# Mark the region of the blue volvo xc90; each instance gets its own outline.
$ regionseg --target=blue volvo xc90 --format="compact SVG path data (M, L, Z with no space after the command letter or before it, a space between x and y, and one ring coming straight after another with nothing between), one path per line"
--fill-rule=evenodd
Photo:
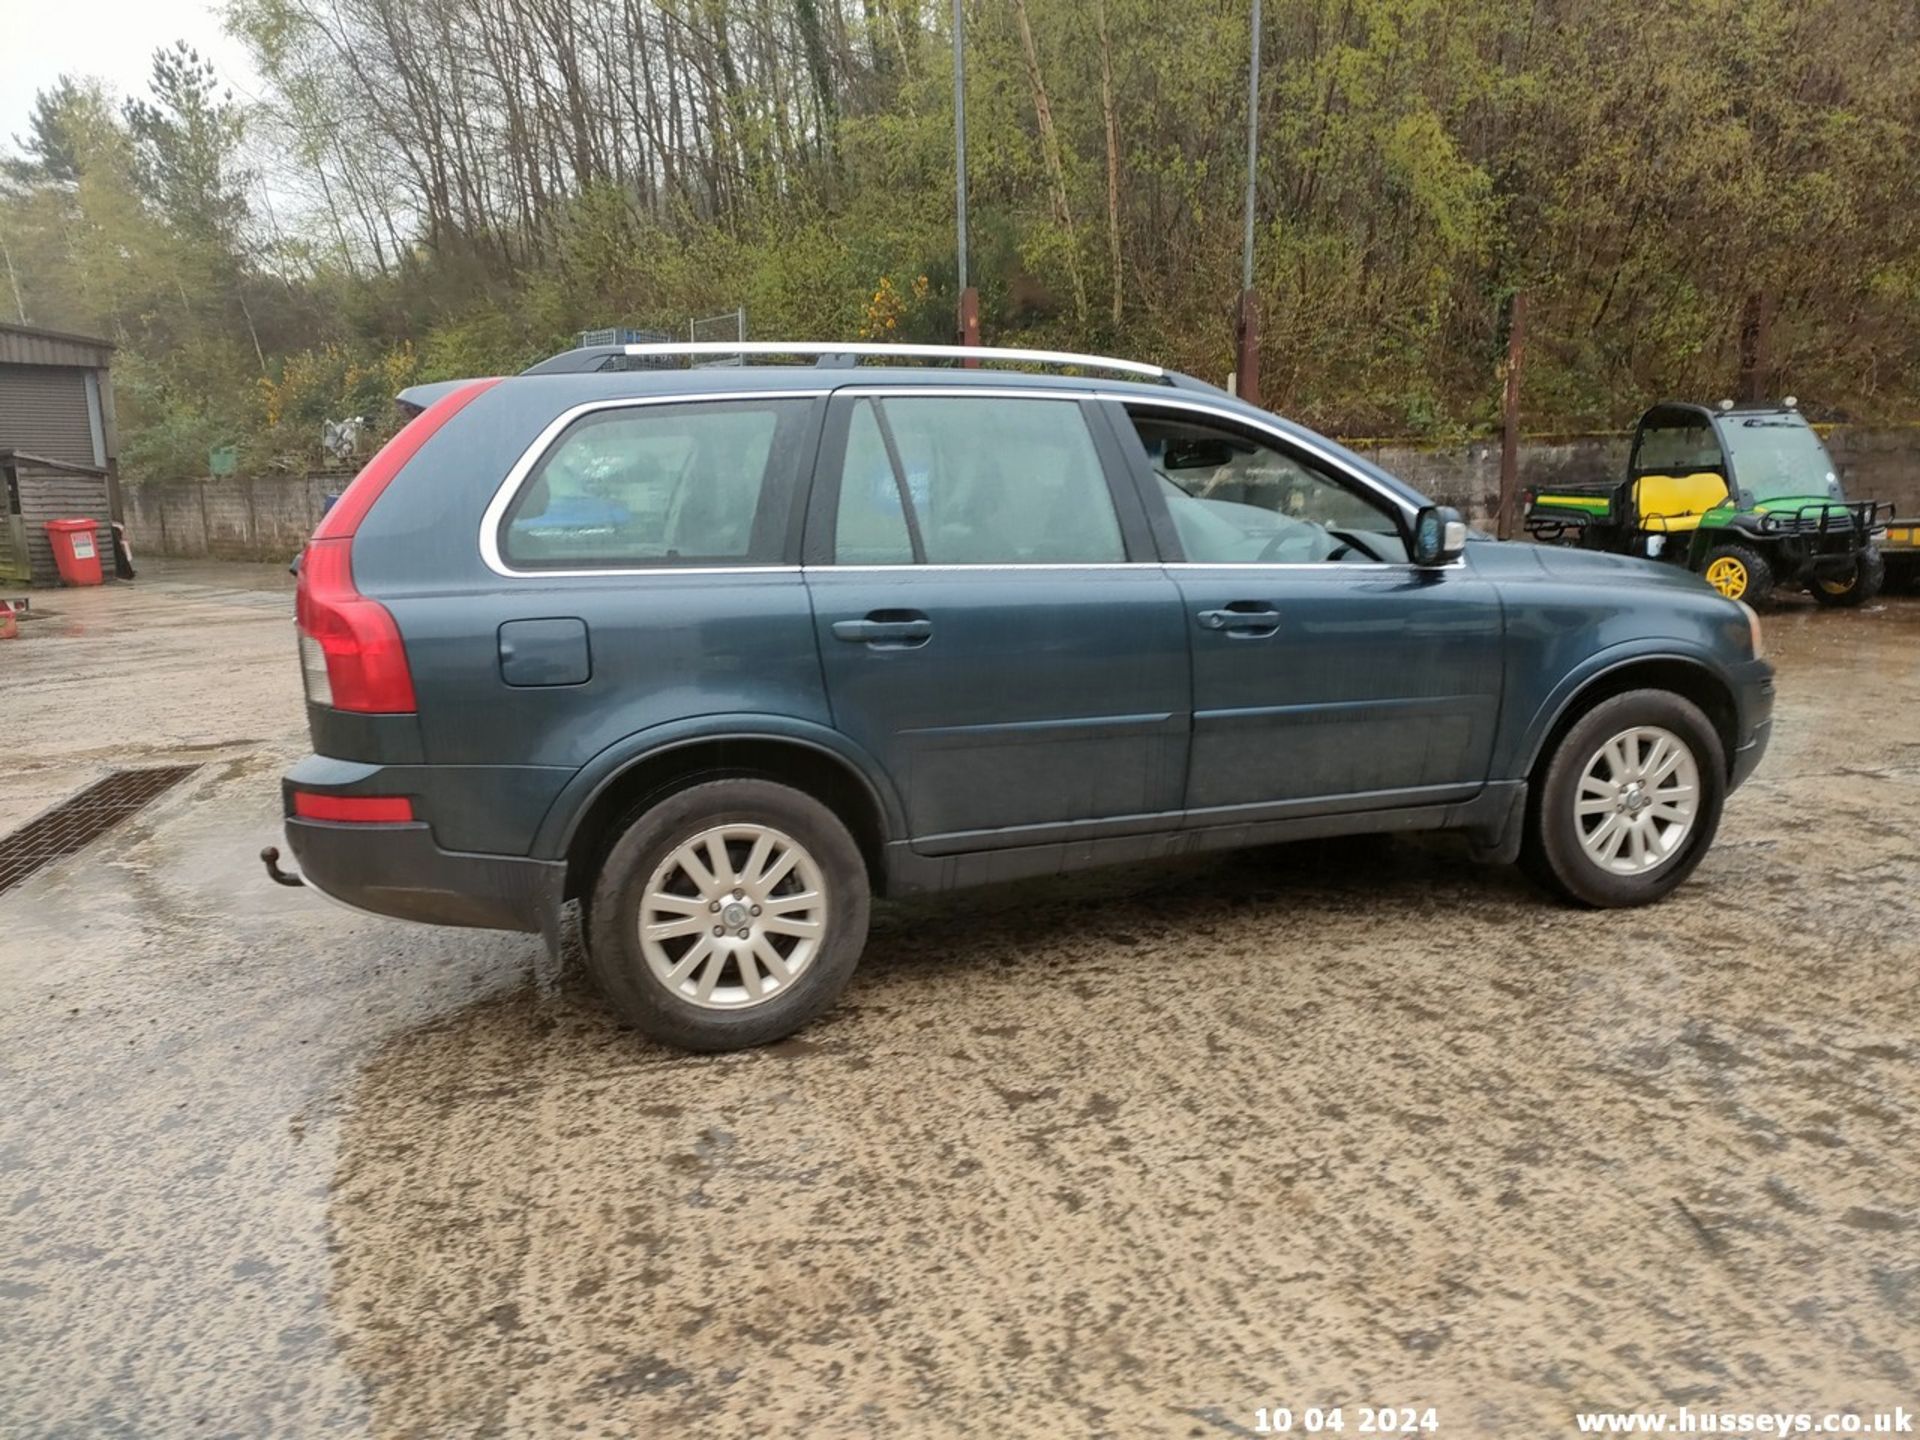
M314 753L284 777L287 836L311 883L349 905L424 922L556 932L564 900L579 898L592 973L622 1014L653 1037L693 1049L739 1048L788 1034L834 1001L864 948L870 900L1205 849L1373 831L1462 830L1486 859L1520 862L1552 892L1591 907L1646 904L1681 884L1711 843L1726 795L1754 769L1768 741L1773 682L1752 613L1671 566L1486 540L1362 457L1195 380L1134 362L1036 352L885 346L598 347L559 355L521 376L426 387L400 397L416 414L324 518L302 560L297 613ZM660 370L661 357L714 352L766 363Z

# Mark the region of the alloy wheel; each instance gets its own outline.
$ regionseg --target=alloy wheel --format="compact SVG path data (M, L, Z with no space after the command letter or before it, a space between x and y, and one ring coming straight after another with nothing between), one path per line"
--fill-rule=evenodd
M1574 805L1574 822L1582 848L1593 863L1612 873L1630 876L1645 875L1680 854L1693 829L1700 802L1700 776L1692 749L1673 732L1657 726L1637 726L1619 733L1600 746L1583 769Z
M822 869L811 854L791 837L766 825L733 822L704 830L675 846L651 875L639 909L641 950L654 977L674 996L704 1008L736 1010L763 1004L786 992L814 960L825 938L829 909Z

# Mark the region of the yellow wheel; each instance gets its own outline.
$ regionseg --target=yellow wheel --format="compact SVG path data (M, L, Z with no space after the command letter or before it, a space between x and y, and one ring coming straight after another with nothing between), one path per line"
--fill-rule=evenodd
M1851 567L1841 574L1830 574L1813 577L1807 586L1814 599L1824 606L1853 608L1867 603L1878 595L1884 584L1885 574L1885 560L1875 548L1867 548L1860 553Z
M1751 580L1750 572L1740 559L1732 556L1723 556L1711 562L1706 571L1706 579L1722 594L1728 598L1739 600L1744 598L1750 588Z
M1764 606L1770 597L1775 583L1774 571L1765 556L1751 547L1737 543L1727 543L1717 547L1706 556L1701 574L1722 596L1758 607Z

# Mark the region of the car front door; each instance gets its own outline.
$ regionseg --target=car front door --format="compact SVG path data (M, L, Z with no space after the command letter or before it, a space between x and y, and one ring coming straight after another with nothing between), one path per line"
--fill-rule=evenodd
M914 845L928 854L1075 839L1176 825L1182 798L1190 701L1187 643L1179 592L1153 556L1142 506L1121 450L1090 402L1075 393L903 387L843 389L830 409L808 520L805 571L835 725L879 760L902 795Z
M1134 462L1164 548L1181 556L1168 566L1180 590L1192 655L1194 711L1186 805L1192 826L1337 810L1388 808L1468 799L1487 781L1500 691L1503 617L1493 587L1462 564L1431 570L1409 564L1407 510L1394 495L1280 437L1205 407L1116 405L1109 411Z

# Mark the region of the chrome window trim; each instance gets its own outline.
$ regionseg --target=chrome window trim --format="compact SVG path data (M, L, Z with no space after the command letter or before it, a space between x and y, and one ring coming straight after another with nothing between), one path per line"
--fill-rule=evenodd
M1114 562L996 562L964 563L844 564L832 563L801 566L803 573L817 572L981 572L1001 570L1094 571L1126 570L1131 571L1160 567L1162 562L1155 560Z
M1225 562L1164 562L1164 568L1172 570L1258 569L1263 570L1309 570L1335 574L1366 570L1401 570L1423 573L1434 573L1465 567L1464 559L1457 558L1443 565L1421 565L1415 562L1342 561L1294 562L1263 562L1257 561Z
M1149 560L1076 564L1000 562L977 564L652 566L522 570L507 564L498 547L500 523L533 469L566 429L584 415L609 410L670 404L900 395L1030 399L1074 404L1089 400L1191 411L1271 437L1276 444L1305 452L1362 490L1397 508L1410 523L1420 509L1318 446L1252 418L1201 399L1095 390L1070 392L1031 386L950 386L897 382L769 390L722 390L603 399L574 405L549 423L510 468L482 515L478 547L486 567L503 577L525 579L619 576L802 574L815 569L852 572L1136 569L1157 564L1165 569L1329 570L1329 562L1210 562ZM1464 568L1464 558L1440 566L1420 566L1411 562L1339 562L1335 570L1400 570L1432 572ZM927 347L944 353L953 347Z
M1119 562L986 562L974 564L843 564L832 563L797 566L805 574L824 571L871 572L987 571L1000 570L1138 570L1149 567L1164 570L1298 570L1347 575L1364 570L1399 570L1428 573L1464 568L1465 561L1459 558L1444 565L1423 566L1413 562L1348 561L1286 562L1170 562L1155 560Z
M1352 467L1335 454L1314 443L1259 420L1202 399L1104 391L1094 391L1093 398L1117 404L1185 410L1207 415L1229 426L1237 426L1270 437L1279 448L1304 452L1357 487L1397 509L1410 523L1421 508Z
M1167 406L1202 413L1274 438L1278 444L1302 450L1370 495L1396 507L1410 526L1419 509L1320 447L1300 441L1288 433L1203 400L1178 399L1108 391L1066 392L1041 387L961 387L892 382L838 387L834 396L866 397L912 395L1037 399L1071 402L1086 400L1158 407ZM1144 560L1112 564L1106 568L1129 568L1158 563L1167 568L1326 569L1329 562L1173 562ZM1337 563L1347 570L1371 569L1446 570L1463 564L1458 560L1446 566L1420 566L1412 562L1365 561ZM809 568L897 570L920 569L996 569L995 564L951 566L818 566ZM997 568L1092 568L1085 566L1021 565L1014 561Z
M817 399L832 393L831 386L800 389L702 391L697 393L632 396L586 402L570 407L548 424L513 464L484 511L480 523L479 550L486 567L502 577L535 579L561 577L798 573L800 566L778 564L715 566L652 565L631 567L599 566L576 569L517 569L508 564L499 547L499 534L506 512L533 470L562 435L578 418L602 411L672 404L790 399Z

